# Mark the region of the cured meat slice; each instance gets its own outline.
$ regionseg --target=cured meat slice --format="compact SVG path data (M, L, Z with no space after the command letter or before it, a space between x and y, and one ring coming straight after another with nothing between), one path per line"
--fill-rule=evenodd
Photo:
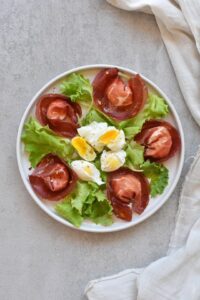
M144 155L146 159L157 162L162 162L167 160L175 154L179 150L181 146L181 142L179 134L175 127L174 127L169 123L165 121L159 120L150 120L145 123L140 133L135 136L135 141L145 147Z
M32 173L29 177L30 182L33 189L37 195L45 199L56 201L61 199L68 195L74 188L76 184L77 180L77 176L71 168L62 160L58 157L52 154L49 154L42 159L42 160L36 167Z
M131 118L135 116L143 107L146 101L148 94L147 87L142 79L139 74L137 74L131 78L127 83L122 80L118 74L118 68L111 68L109 69L104 69L97 74L93 82L93 90L94 102L97 107L103 112L113 118L119 121Z
M77 133L78 123L78 116L81 116L82 112L80 105L76 103L71 102L70 99L63 95L59 94L44 94L39 100L36 106L36 116L39 122L43 125L47 125L55 132L59 135L70 138L74 137Z
M136 172L124 167L123 167L111 173L109 173L107 181L107 196L113 206L113 210L116 216L127 221L131 221L132 217L132 211L137 212L135 213L141 214L144 210L148 204L149 200L149 196L150 192L149 183L145 176L142 173Z

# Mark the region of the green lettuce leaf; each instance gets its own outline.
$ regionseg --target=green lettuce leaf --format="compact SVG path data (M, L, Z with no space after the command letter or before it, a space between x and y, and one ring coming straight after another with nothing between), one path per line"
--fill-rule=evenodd
M100 172L100 177L102 178L103 182L106 182L108 174L108 173L105 172L101 170L101 164L100 160L101 154L97 154L97 156L93 163Z
M156 119L163 118L169 113L169 109L167 104L163 98L157 95L150 93L148 97L148 100L147 105L144 110L145 114L148 119Z
M125 150L126 152L126 164L129 168L133 169L137 169L139 168L142 163L143 165L144 159L144 147L139 144L135 143L137 142L132 141L132 142L128 144Z
M75 225L75 226L79 227L84 219L89 219L96 223L96 224L100 224L106 226L111 225L113 221L112 218L112 207L110 203L106 198L104 191L96 184L92 182L83 182L79 181L76 188L63 202L56 205L56 212L64 218ZM67 202L67 208L65 207Z
M83 102L92 101L92 86L89 80L82 75L81 74L73 73L68 76L67 77L60 86L60 89L61 93L67 96L74 102L78 102L83 101Z
M125 135L127 139L129 139L133 138L136 134L140 132L144 123L148 120L153 119L159 119L165 117L168 113L169 111L168 106L163 98L151 93L148 97L147 102L143 110L135 117L131 119L126 120L119 123L119 128L124 130Z
M70 202L70 201L65 200L62 202L57 204L55 208L56 212L65 219L67 220L75 226L79 228L82 223L84 218L81 215L77 209L73 208Z
M117 126L117 122L116 122L112 119L106 115L94 108L91 108L84 118L82 119L81 124L83 126L84 126L88 125L94 121L99 122L105 122L109 124L110 125Z
M71 203L72 207L78 210L81 215L82 213L82 209L85 202L90 194L91 191L87 183L85 182L82 183L78 182L77 185L75 192L74 192L70 195Z
M150 179L151 195L153 197L158 196L156 195L162 194L166 186L168 185L169 173L168 169L163 165L159 163L151 163L150 161L146 161L141 165L141 169L143 170L145 176Z
M112 214L112 207L110 203L107 199L104 192L102 190L98 189L97 191L93 191L93 193L88 197L88 201L86 201L86 206L84 207L84 211L83 215L87 218L91 219L94 223L103 225L104 226L108 226L112 224L113 223Z
M25 146L25 150L29 155L29 160L32 167L35 167L41 160L44 156L50 153L55 154L66 161L70 160L71 156L73 153L73 148L71 145L69 140L57 136L54 132L50 130L48 126L42 127L34 118L30 118L26 123L22 134L22 140Z
M94 223L103 225L104 226L108 226L112 224L113 223L112 214L112 208L110 204L104 196L104 200L101 198L100 197L101 201L100 202L98 198L93 202L91 212L90 218Z
M119 123L119 128L123 130L127 139L132 139L135 135L141 131L142 127L146 120L145 114L144 111L141 111L136 117L123 121Z

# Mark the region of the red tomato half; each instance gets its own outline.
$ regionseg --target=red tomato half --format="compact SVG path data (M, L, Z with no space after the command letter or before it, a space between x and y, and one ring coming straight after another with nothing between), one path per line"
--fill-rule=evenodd
M144 210L148 204L149 200L150 189L148 180L146 178L142 173L136 172L124 167L123 167L113 172L109 173L107 181L107 196L113 206L113 210L116 216L127 221L132 221L132 213L133 211L139 214L141 214Z
M174 155L179 150L181 146L181 142L179 134L176 128L175 128L169 123L165 121L159 120L150 120L145 123L140 133L136 135L135 140L138 143L144 146L145 150L144 154L146 159L150 159L152 161L158 162L162 162L167 160Z
M76 184L77 180L77 175L71 170L67 164L58 157L54 155L50 154L45 156L42 160L37 166L29 177L30 182L33 189L37 195L45 199L56 201L61 199L67 195L72 191Z
M103 112L113 118L120 121L134 117L143 107L146 101L148 94L147 87L142 79L139 74L133 76L126 84L118 75L118 68L111 68L109 69L104 69L97 74L93 82L93 90L94 102L97 107Z
M63 95L57 94L46 94L41 97L38 102L36 106L36 116L39 121L42 125L48 125L53 131L62 136L72 138L77 134L78 122L78 115L81 116L82 112L80 105L76 103L72 103L69 98Z

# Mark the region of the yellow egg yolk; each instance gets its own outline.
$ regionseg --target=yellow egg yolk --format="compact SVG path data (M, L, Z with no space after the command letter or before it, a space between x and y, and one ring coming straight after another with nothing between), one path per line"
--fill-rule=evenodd
M95 159L96 155L96 154L92 147L88 144L84 138L80 137L74 137L71 141L72 146L76 149L79 155L86 160L91 161Z
M105 145L107 145L117 138L119 134L119 131L117 130L109 130L111 131L107 131L106 133L99 137L98 141L104 144Z

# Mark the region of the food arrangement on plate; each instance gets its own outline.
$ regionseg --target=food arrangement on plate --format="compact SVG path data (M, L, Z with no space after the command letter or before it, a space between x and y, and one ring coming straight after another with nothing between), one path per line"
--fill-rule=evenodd
M167 121L163 120L169 113L168 105L163 98L149 91L145 82L139 74L129 76L116 68L106 68L99 71L92 82L78 72L73 73L64 78L59 87L59 93L44 94L37 101L34 116L30 117L24 126L22 140L31 165L29 177L29 181L35 193L43 200L53 201L55 212L60 216L70 222L78 228L86 218L97 224L109 226L118 218L130 223L135 214L141 215L148 205L150 197L155 198L163 193L168 184L169 173L165 163L178 153L181 148L181 140L178 130Z

